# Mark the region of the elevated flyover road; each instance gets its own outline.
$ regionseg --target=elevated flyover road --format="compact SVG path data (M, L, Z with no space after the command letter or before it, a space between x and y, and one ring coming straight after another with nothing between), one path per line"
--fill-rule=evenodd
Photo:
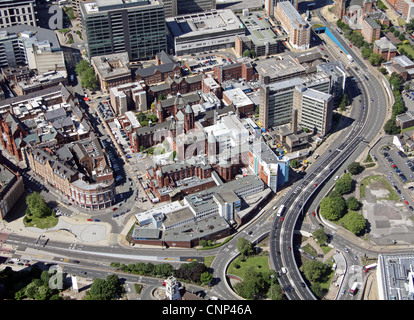
M359 81L360 97L354 100L350 127L343 130L343 134L329 146L329 150L324 154L313 164L305 178L295 185L287 195L281 200L280 205L285 205L286 211L284 218L275 216L270 232L270 258L273 269L280 273L279 281L289 299L296 300L312 300L316 299L313 294L306 285L296 264L293 245L293 234L298 220L301 216L304 207L314 192L318 191L319 186L332 177L337 169L349 158L357 158L375 138L382 128L386 117L387 103L387 92L381 88L383 84L372 74L365 75L361 78L350 69L350 73Z

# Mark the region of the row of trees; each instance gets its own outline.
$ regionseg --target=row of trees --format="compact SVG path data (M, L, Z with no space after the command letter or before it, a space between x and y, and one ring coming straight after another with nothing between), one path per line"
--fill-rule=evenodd
M361 49L361 53L364 59L366 59L374 66L379 66L383 61L381 54L374 53L373 50L372 44L366 42L363 36L360 32L352 30L348 25L342 21L343 20L338 19L336 25L342 30L345 37L357 48Z
M386 123L384 126L384 131L388 134L396 134L400 133L401 129L396 125L396 117L400 114L405 113L405 105L402 97L401 90L402 85L403 81L402 77L398 74L394 72L390 75L389 82L391 87L393 91L395 101L392 107L392 115L390 119Z
M122 283L117 275L108 275L105 280L99 278L94 280L84 300L111 300L120 298L125 291Z
M117 268L119 270L130 273L146 276L161 278L166 278L170 276L174 276L178 279L183 281L187 281L199 284L207 284L211 282L213 275L209 272L207 267L205 264L195 261L192 262L181 264L179 268L175 269L172 265L168 263L154 264L150 262L146 263L140 262L133 264L123 264L116 262L111 263L111 267Z

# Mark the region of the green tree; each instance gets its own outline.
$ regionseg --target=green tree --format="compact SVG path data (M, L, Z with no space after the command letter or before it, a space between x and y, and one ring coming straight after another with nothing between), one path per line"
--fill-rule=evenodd
M391 86L393 91L395 90L399 90L401 86L402 83L404 82L402 76L399 74L393 71L389 79L389 82Z
M251 255L253 252L253 244L244 238L239 238L237 242L237 248L241 255L244 257Z
M394 135L400 133L401 129L396 125L395 119L390 119L385 123L384 128L385 133Z
M350 196L346 201L347 208L354 211L359 209L360 205L358 199L353 196Z
M117 275L108 275L106 279L95 279L91 286L90 291L90 295L92 300L109 300L114 299L120 296L123 291L122 286Z
M313 282L323 282L326 278L330 274L331 270L330 266L320 261L316 260L310 260L306 262L300 267L301 270L304 274L306 278Z
M251 300L260 294L265 293L268 289L268 282L264 280L263 274L257 271L252 267L251 267L246 270L245 275L243 282L239 283L235 286L236 291L243 297L246 299Z
M76 66L75 71L77 75L81 77L83 73L84 72L90 68L90 67L89 63L85 60L81 60Z
M361 52L363 58L365 59L369 59L369 58L373 52L371 49L367 48L363 48Z
M208 272L203 272L200 277L200 281L204 284L206 284L210 283L213 278L213 274L211 274L211 273L207 271Z
M171 264L167 263L163 263L161 264L157 264L154 269L154 275L164 277L164 278L169 276L173 275L175 270L173 266Z
M363 166L358 162L352 162L352 163L348 165L348 170L352 175L356 175L359 174L364 170L364 166Z
M299 160L295 159L294 159L289 162L289 163L292 168L297 168L301 165L300 164Z
M86 88L90 90L93 90L97 88L99 84L99 83L93 68L89 68L83 72L81 78L81 85Z
M325 228L320 228L316 230L312 233L313 237L318 243L322 245L326 243L328 241L328 237L325 232L324 229Z
M414 33L414 20L412 17L406 25L405 24L405 29L408 34L410 34Z
M366 227L366 220L363 216L363 215L355 211L351 211L353 212L348 213L347 218L348 216L348 222L347 226L348 230L352 232L357 235L361 234L365 229Z
M341 218L346 212L346 205L345 200L341 197L327 197L323 199L322 200L320 204L320 213L324 218L328 220L335 221Z
M244 49L242 56L245 57L250 57L250 51L251 50L247 49L245 51Z
M352 191L353 187L353 181L351 176L348 172L347 174L345 174L340 178L336 181L335 186L335 190L341 194L341 195L350 193Z
M43 198L38 192L34 192L32 193L26 197L26 201L27 207L30 213L31 214L39 218L40 218L52 215L52 210L48 207Z
M374 66L378 66L382 63L383 59L381 54L377 53L372 53L369 58L369 62Z

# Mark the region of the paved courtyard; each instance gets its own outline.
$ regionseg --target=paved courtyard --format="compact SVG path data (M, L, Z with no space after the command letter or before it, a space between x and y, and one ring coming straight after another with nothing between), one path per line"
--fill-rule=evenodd
M368 221L368 231L367 237L374 242L380 245L385 245L392 244L393 239L399 244L414 244L414 226L413 215L406 207L401 200L389 200L390 193L382 181L374 181L365 188L365 198L361 200L363 207L363 212L364 216Z

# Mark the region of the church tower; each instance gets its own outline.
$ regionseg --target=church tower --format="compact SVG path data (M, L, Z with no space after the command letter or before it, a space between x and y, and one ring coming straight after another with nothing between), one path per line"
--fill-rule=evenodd
M194 113L189 103L185 109L185 113L184 126L185 132L187 132L194 128L194 124L195 122L194 117Z

